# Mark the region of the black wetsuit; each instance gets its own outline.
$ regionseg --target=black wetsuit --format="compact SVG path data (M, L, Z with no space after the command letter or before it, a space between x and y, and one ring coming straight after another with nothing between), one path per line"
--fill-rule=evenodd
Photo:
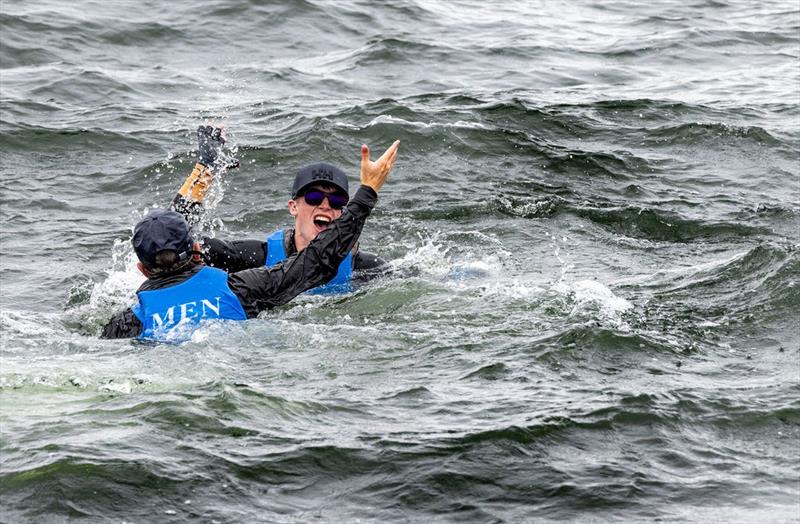
M335 220L328 229L319 234L306 248L298 253L287 249L288 259L273 268L265 268L266 248L255 246L252 241L227 242L215 242L219 249L209 249L204 257L217 267L228 270L228 284L231 290L239 299L248 318L253 318L266 309L284 304L302 292L328 282L335 276L340 263L355 246L365 221L377 201L377 193L368 187L362 185L347 205L341 217ZM106 338L128 338L140 336L144 327L130 308L113 317L104 328L101 337ZM176 272L157 275L147 280L137 291L144 291L174 286L193 276L203 265L198 263ZM364 254L363 256L381 260L373 255ZM361 273L369 273L371 269L367 268Z

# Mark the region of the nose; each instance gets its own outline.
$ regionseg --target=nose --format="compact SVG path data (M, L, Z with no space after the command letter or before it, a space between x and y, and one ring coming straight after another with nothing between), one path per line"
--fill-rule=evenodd
M322 202L317 207L330 209L330 203L328 197L329 196L325 196Z

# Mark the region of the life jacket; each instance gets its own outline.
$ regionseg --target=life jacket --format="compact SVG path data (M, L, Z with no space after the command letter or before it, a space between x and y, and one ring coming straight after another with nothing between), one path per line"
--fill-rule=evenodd
M206 266L191 277L177 285L160 289L136 292L140 303L132 309L134 313L144 326L139 338L163 341L171 341L182 340L203 319L220 319L243 320L247 318L240 301L227 284L228 274L224 271Z
M353 290L351 283L352 273L352 252L349 252L339 265L338 270L334 278L327 283L307 291L310 294L332 294L347 293ZM278 230L267 237L267 259L265 265L269 267L273 266L283 261L287 258L284 243L285 239L284 234L284 230Z

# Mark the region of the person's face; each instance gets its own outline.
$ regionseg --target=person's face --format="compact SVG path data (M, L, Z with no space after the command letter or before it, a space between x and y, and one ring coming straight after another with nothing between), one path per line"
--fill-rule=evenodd
M290 214L295 217L295 245L298 250L304 249L318 234L328 228L330 223L342 214L342 209L335 209L330 206L329 198L324 198L322 202L317 205L306 203L305 194L311 191L321 191L325 193L342 193L336 186L320 185L312 185L304 190L304 195L288 201L288 206Z

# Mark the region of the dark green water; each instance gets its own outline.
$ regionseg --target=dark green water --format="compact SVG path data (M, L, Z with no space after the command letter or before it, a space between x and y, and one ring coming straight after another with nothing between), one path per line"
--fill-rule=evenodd
M0 3L0 518L1 522L799 522L800 510L800 13L796 2L537 3L412 0L383 5L357 1L49 2ZM295 168L321 159L340 165L357 181L358 148L363 141L378 151L401 138L399 162L361 239L362 248L390 259L397 273L341 298L305 297L244 324L207 326L179 347L98 340L99 329L114 312L131 304L139 282L129 245L132 224L149 208L167 204L194 163L194 128L208 119L224 122L243 166L216 187L203 232L226 238L260 238L291 221L285 206Z

